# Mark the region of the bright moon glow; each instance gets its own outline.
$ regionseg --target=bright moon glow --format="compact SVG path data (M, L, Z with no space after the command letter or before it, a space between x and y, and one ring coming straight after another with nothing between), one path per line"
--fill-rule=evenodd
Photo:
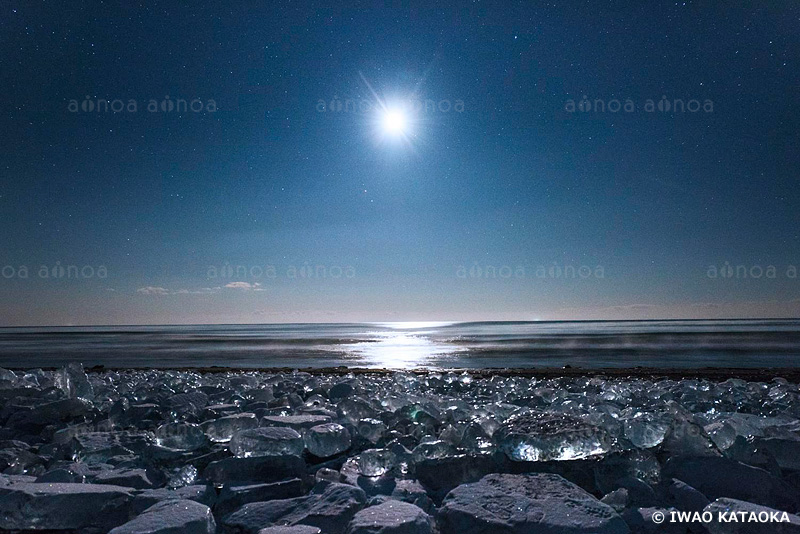
M390 134L394 135L398 135L403 133L408 125L405 117L402 112L395 110L388 110L383 114L382 124L385 131Z

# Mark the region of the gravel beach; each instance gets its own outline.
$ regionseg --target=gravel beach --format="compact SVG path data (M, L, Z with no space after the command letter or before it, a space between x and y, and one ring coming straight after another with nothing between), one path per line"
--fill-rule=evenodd
M462 371L316 370L110 370L71 364L58 370L0 370L0 530L94 533L429 533L456 534L492 532L514 533L741 532L795 532L800 525L800 453L800 392L795 371L695 369L685 371L644 369L622 370L539 369ZM673 512L696 512L717 518L720 510L741 511L741 517L784 517L784 522L741 525L718 522L670 523Z

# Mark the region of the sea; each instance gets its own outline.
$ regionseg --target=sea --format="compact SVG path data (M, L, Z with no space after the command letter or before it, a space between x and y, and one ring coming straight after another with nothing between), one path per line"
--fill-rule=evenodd
M498 322L403 322L369 323L54 327L0 327L0 367L13 368L58 367L74 361L89 366L103 365L108 368L183 368L188 367L277 368L323 368L330 367L416 369L545 368L569 366L580 368L627 368L634 367L687 368L711 367L732 368L796 367L800 361L800 319L767 320L576 321Z

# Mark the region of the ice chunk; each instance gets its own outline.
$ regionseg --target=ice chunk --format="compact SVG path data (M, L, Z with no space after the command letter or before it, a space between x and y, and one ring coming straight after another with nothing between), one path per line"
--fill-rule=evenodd
M197 480L198 472L197 468L192 465L186 465L177 469L169 478L167 484L168 488L176 489L194 484Z
M80 433L74 436L70 443L73 459L88 463L106 463L111 457L133 454L133 451L122 444L121 440L123 434L115 432L90 432L86 433Z
M608 452L611 447L611 439L604 429L587 423L579 418L565 414L543 413L528 413L513 417L499 428L496 434L501 448L510 459L517 461L535 461L572 460L590 457Z
M369 403L358 398L347 398L338 403L338 411L342 418L346 420L350 424L356 425L359 420L369 418L375 418L377 414L375 409L371 407Z
M491 436L478 421L472 421L464 430L461 441L461 446L469 451L478 452L490 452L494 449L494 444Z
M662 449L671 455L702 456L721 456L719 450L706 432L703 427L696 423L688 416L679 414L674 420L661 445Z
M262 422L264 426L274 426L289 427L298 430L307 429L319 424L323 424L331 421L331 417L320 415L289 415L285 416L267 416L263 418Z
M374 444L378 442L386 431L387 429L386 425L380 420L369 418L364 418L359 421L357 425L358 434L368 441Z
M229 445L231 453L238 457L243 458L255 456L272 456L293 455L298 456L302 454L304 447L304 440L296 430L286 427L263 427L240 431L234 434Z
M241 413L222 417L203 423L203 427L207 435L211 441L221 443L229 442L235 432L254 428L258 427L258 420L254 413Z
M667 418L656 414L642 413L638 413L634 416L624 420L624 437L629 440L633 446L642 449L646 449L654 447L662 443L670 427L670 422Z
M315 474L315 481L318 482L322 481L337 482L342 482L342 476L340 472L330 468L322 467L317 470Z
M93 388L84 370L82 364L73 362L58 371L55 376L55 385L67 394L68 397L75 397L90 400L94 397Z
M333 456L347 450L351 444L351 439L348 430L341 425L334 423L328 423L320 425L316 425L305 432L305 444L310 453L318 457L323 458Z
M201 426L193 423L168 423L160 426L155 430L156 442L159 446L177 450L195 450L203 447L206 443L206 436Z
M201 391L189 391L191 392L177 394L170 397L167 401L167 405L175 419L182 418L188 415L196 416L200 414L204 407L208 405L208 396Z
M440 440L426 442L420 443L417 447L413 449L412 454L413 462L418 463L430 459L437 459L445 457L454 453L453 447L449 444Z
M17 382L17 375L12 371L4 368L0 368L0 389L4 389L14 387Z
M386 449L369 449L362 452L358 457L356 461L359 471L362 475L370 477L381 476L394 467L395 463L395 457L393 453Z

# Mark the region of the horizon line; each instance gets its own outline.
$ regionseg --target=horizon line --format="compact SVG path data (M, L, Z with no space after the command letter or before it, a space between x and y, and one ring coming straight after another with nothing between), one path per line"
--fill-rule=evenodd
M570 319L548 320L472 320L468 321L434 320L427 321L415 320L325 322L321 321L301 322L247 323L159 323L115 324L27 325L19 325L15 326L1 325L0 329L29 328L85 328L164 327L191 326L268 326L291 325L365 325L416 323L445 323L449 325L460 324L464 325L493 323L500 324L542 324L579 323L668 322L754 321L798 321L800 317L736 317L734 318L675 318L621 319Z

